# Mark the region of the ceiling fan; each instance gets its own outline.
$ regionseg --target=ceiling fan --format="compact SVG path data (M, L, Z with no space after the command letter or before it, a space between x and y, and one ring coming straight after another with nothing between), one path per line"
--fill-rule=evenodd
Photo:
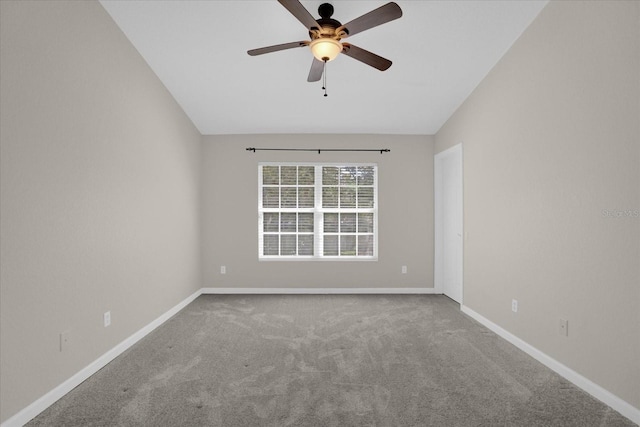
M247 54L254 56L294 48L309 46L314 56L307 81L312 82L319 81L322 77L326 63L334 59L341 53L382 71L386 70L392 65L391 61L366 50L340 40L399 18L402 16L402 11L396 3L390 2L359 17L345 24L331 18L334 11L333 5L325 2L319 6L318 11L320 18L316 20L298 0L277 0L308 29L311 40L299 41L287 43L249 50Z

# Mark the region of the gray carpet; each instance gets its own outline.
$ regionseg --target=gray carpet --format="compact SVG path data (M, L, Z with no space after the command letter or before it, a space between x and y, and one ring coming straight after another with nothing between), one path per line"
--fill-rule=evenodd
M201 296L174 317L31 421L28 426L397 426L627 426L636 425L565 380L459 311L459 306L444 296L365 296L339 295L215 296Z

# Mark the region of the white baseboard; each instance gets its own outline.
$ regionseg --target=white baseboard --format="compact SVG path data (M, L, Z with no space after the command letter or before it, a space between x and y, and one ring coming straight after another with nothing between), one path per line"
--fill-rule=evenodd
M434 288L230 288L209 287L201 289L203 294L433 294L437 293Z
M174 315L202 294L202 290L199 290L193 294L120 343L52 390L1 424L1 427L20 427L27 423L69 392L102 368L133 345L139 341Z
M640 409L636 408L622 399L561 363L479 314L466 306L462 305L460 310L474 319L495 333L531 356L575 385L609 406L637 424L640 424Z

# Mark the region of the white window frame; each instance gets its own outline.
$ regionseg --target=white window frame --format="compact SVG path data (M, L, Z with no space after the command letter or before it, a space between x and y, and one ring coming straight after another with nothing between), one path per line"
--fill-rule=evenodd
M259 162L258 167L258 255L259 261L378 261L378 187L379 171L377 163L347 163L325 162ZM315 167L314 176L314 208L263 208L263 179L262 174L264 166L311 166ZM268 212L274 212L285 213L289 212L304 213L314 213L314 255L263 255L264 234L271 234L264 231L264 214ZM322 208L322 191L323 187L322 172L322 167L374 167L373 198L373 208ZM324 256L324 213L344 213L373 213L373 255L346 255ZM335 233L339 236L352 233ZM356 221L356 236L359 234ZM291 232L285 234L299 234ZM284 185L288 187L295 185ZM356 242L356 251L358 246Z

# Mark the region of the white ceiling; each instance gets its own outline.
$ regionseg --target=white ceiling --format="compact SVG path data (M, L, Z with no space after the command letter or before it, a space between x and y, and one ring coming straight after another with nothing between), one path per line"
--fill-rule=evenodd
M320 82L309 84L306 80L312 60L309 48L297 48L254 57L247 55L246 50L293 41L308 40L308 33L302 24L275 0L239 1L125 1L101 0L102 4L175 98L202 134L304 133L425 134L435 134L544 7L547 1L514 1L397 1L404 15L399 19L350 37L346 41L390 59L394 62L389 70L382 72L343 55L328 64L327 76L328 97L324 97ZM333 0L334 18L345 23L383 4L387 1ZM316 18L318 5L327 1L309 0L301 2Z

